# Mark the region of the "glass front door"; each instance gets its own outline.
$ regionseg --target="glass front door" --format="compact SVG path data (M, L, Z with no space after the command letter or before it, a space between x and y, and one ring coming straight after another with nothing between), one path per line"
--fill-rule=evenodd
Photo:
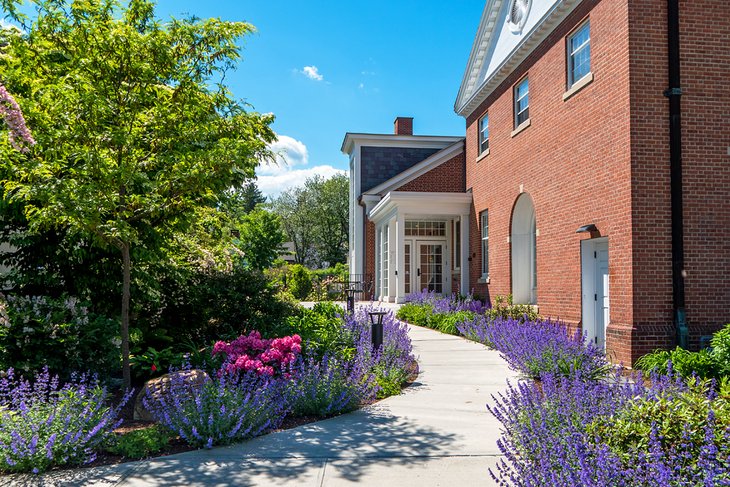
M443 293L444 261L444 244L433 242L418 242L418 257L416 277L419 292L425 289L430 292Z

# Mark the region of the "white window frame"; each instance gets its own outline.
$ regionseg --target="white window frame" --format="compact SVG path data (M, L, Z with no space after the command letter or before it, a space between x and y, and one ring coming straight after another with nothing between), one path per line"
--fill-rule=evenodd
M514 103L514 123L515 129L519 127L530 119L529 114L529 77L526 76L516 84L515 84L513 93ZM524 84L527 88L526 92L521 96L518 95L520 89ZM526 106L521 110L519 110L519 103L526 98ZM519 120L521 115L526 112L526 117L521 121Z
M568 90L576 84L591 73L590 32L590 20L588 19L578 27L568 36L566 44L567 66L567 72ZM578 78L575 77L574 68L574 60L576 55L584 49L588 49L588 70ZM572 48L572 42L575 37L583 32L586 28L588 31L588 39L575 49Z
M478 138L479 146L479 155L481 155L489 152L489 117L487 111L479 120L479 126L478 124L479 134Z
M461 224L460 220L456 220L453 222L454 248L454 255L453 262L454 270L460 270L461 266Z
M489 276L489 253L488 242L489 238L488 229L488 209L480 213L481 242L481 248L482 258L481 269L482 279L486 280Z

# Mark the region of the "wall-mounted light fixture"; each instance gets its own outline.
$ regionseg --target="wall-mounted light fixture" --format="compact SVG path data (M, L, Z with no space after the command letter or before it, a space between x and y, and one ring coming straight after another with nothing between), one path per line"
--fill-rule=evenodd
M591 238L596 238L601 236L600 232L596 226L595 224L588 224L578 228L575 233L589 233Z

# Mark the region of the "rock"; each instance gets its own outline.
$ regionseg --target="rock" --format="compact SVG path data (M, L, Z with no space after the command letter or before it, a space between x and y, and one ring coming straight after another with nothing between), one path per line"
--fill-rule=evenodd
M143 399L149 392L154 398L168 393L172 382L173 378L181 377L186 384L193 385L200 385L209 380L209 376L206 372L196 369L191 370L182 370L169 373L157 378L147 381L137 396L134 408L134 414L133 416L135 420L154 421L155 419L147 409L143 405Z

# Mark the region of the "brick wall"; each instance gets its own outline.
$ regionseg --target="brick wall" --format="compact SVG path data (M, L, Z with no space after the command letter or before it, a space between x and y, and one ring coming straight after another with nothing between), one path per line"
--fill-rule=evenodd
M615 360L630 363L653 348L673 346L675 339L672 310L671 229L668 133L668 100L662 95L667 86L667 49L666 4L665 0L587 0L467 119L466 184L474 193L471 235L471 275L476 292L490 297L511 292L509 232L512 209L521 187L533 197L537 217L538 303L542 315L556 316L578 326L581 307L579 236L574 233L578 226L594 222L609 242L611 320L607 329L608 351ZM730 155L730 95L726 85L730 75L730 11L724 1L680 2L682 70L683 148L687 315L692 344L730 320L730 240L725 236L730 223ZM588 15L590 19L593 82L567 101L562 100L565 84L565 36ZM512 86L525 74L529 74L531 126L513 137ZM478 213L488 208L490 213L490 284L477 283L481 264ZM487 109L490 117L490 155L477 160L478 120Z
M418 192L464 192L465 188L465 154L463 152L415 179L398 188L397 191Z
M470 233L472 258L470 272L476 293L492 297L511 293L510 234L512 210L521 189L530 194L534 202L538 232L537 243L538 305L541 314L560 318L577 326L581 318L580 241L584 236L575 232L581 225L594 223L609 240L609 262L611 305L611 322L608 328L610 352L619 360L631 360L622 340L617 340L611 330L631 327L634 304L632 281L631 178L627 0L584 1L579 8L473 113L467 117L466 168L466 186L473 189L474 208ZM589 15L591 22L591 69L595 80L568 100L563 101L566 84L565 36ZM513 85L527 73L529 77L531 126L513 137ZM477 282L481 272L479 212L489 209L489 246L490 284ZM490 124L490 154L478 160L478 120L488 109Z

